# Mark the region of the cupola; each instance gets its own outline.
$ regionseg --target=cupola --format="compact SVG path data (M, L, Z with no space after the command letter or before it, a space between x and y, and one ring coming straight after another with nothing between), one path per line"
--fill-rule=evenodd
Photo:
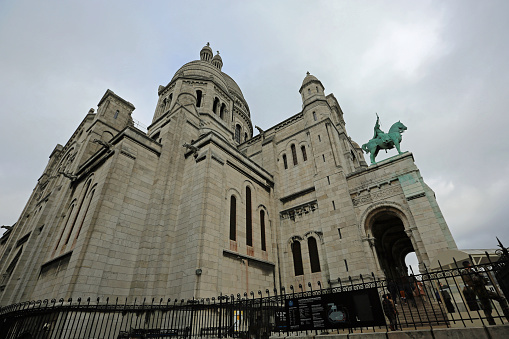
M209 61L211 60L213 56L213 52L210 46L209 42L207 42L206 46L204 46L200 52L200 59L203 61Z
M212 62L212 64L218 68L220 71L222 68L223 64L222 59L219 54L219 51L217 51L217 54L213 57Z
M302 85L299 90L301 94L303 102L303 106L317 99L325 99L324 87L320 81L314 76L308 72L303 81Z

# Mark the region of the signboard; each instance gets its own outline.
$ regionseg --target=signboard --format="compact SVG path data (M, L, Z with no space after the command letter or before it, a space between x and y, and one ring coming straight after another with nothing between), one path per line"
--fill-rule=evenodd
M287 310L284 308L280 308L276 310L275 315L275 330L278 331L286 331L287 329Z
M378 293L376 288L371 288L358 291L353 291L334 293L287 299L285 305L287 326L286 331L296 331L359 327L384 326L386 323Z

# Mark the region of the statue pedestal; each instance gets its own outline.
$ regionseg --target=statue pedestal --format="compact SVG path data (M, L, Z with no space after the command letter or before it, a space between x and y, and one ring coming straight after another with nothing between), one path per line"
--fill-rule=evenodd
M372 167L376 167L376 166L385 164L393 161L398 160L401 158L403 158L409 155L413 158L413 157L412 153L407 151L408 152L403 152L402 154L398 154L390 157L386 159L382 160L379 161L374 164L369 165L370 169Z

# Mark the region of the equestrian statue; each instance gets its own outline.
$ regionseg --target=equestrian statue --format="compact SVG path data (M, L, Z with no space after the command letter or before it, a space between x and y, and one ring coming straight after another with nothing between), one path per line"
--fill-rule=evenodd
M404 124L399 121L393 124L390 129L388 133L384 133L380 128L379 118L377 113L377 120L374 129L374 137L365 144L362 145L362 149L367 153L370 153L371 164L375 164L375 157L377 156L380 149L391 149L395 147L400 155L401 153L400 147L400 143L402 140L402 134L407 128Z

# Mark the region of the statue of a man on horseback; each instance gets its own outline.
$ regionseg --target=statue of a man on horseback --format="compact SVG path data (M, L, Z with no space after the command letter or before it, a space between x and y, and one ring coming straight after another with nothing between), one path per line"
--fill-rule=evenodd
M377 120L374 129L374 134L373 139L379 138L386 143L390 142L390 139L388 135L380 129L379 118L378 114L376 112L377 118Z
M391 149L395 147L400 155L401 153L400 146L400 142L403 140L401 135L407 128L405 125L398 121L391 126L388 133L383 132L380 128L379 118L377 113L377 120L374 129L374 137L361 147L366 153L370 153L371 164L376 164L375 159L380 149Z

